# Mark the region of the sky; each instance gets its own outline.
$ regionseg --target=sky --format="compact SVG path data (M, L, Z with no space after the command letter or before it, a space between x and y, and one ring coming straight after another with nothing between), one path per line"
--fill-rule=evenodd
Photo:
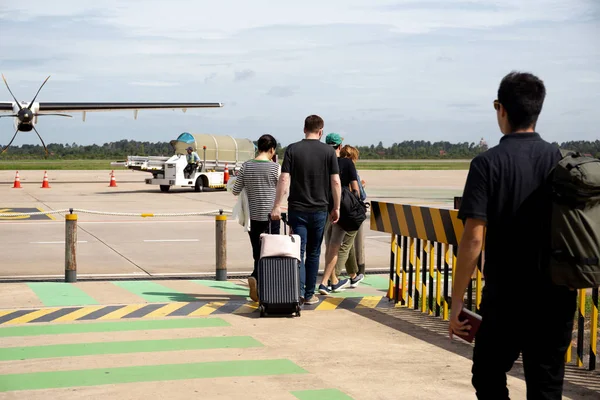
M130 0L126 2L114 0L30 0L26 2L0 2L0 67L17 99L29 102L45 78L51 74L37 101L223 102L225 107L217 109L140 111L135 121L132 111L88 113L84 123L79 112L71 118L43 117L36 126L46 143L100 144L123 139L157 142L173 140L182 132L219 134L254 139L268 132L284 145L302 139L304 117L316 113L325 120L325 132L339 132L348 144L367 145L383 142L385 146L406 140L477 142L483 137L492 146L501 138L492 104L502 77L513 70L532 72L544 80L548 92L537 130L548 141L597 140L600 133L600 0L390 0L328 0L299 2L267 0L242 1ZM0 144L6 144L14 132L12 117L0 119ZM14 144L40 143L34 132L20 132ZM6 87L0 87L0 101L12 101Z

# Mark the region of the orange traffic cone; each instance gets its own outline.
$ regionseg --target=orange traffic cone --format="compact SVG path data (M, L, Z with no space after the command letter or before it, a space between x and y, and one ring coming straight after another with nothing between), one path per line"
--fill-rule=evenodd
M226 184L228 181L230 176L229 175L228 165L226 162L224 173L224 183Z
M45 171L43 181L41 188L50 188L47 173L47 171Z
M20 172L16 171L16 175L13 188L21 188L19 173Z
M111 173L111 176L110 183L109 187L117 187L116 180L114 174L114 169Z

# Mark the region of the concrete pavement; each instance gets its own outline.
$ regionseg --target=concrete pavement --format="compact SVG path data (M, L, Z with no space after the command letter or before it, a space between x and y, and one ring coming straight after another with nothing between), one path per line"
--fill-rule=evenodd
M363 286L348 291L344 296L329 296L317 306L305 307L301 317L282 317L259 318L254 310L215 304L220 300L245 302L246 290L240 281L204 283L175 281L149 282L169 289L163 292L155 285L150 292L106 282L64 283L36 283L47 287L28 287L34 297L19 283L2 283L0 292L9 294L0 298L0 399L82 399L89 395L96 399L186 399L199 396L210 399L302 399L306 400L367 399L475 399L470 382L470 345L457 340L450 342L445 335L446 323L412 310L391 307L388 302L363 302L349 310L340 306L354 295L381 295L382 280L370 275ZM579 385L568 384L564 399L593 398L597 393L583 387L587 376L578 374ZM518 366L508 380L512 398L525 399L525 386ZM96 305L84 305L86 296L74 294L77 290L96 301ZM176 292L196 298L188 303L182 303ZM196 311L184 316L180 311L192 304ZM114 304L133 298L139 303ZM13 298L12 308L5 308L7 298ZM74 292L59 287L77 287ZM79 306L60 306L79 302ZM113 306L109 312L98 311Z
M78 225L78 275L82 277L91 276L163 276L193 274L214 274L215 258L214 217L172 217L148 218L105 215L80 214ZM44 171L20 171L22 189L13 189L14 171L0 171L0 212L14 212L20 210L61 210L73 208L112 213L175 213L211 211L219 209L232 209L237 199L228 192L196 193L189 189L174 189L168 193L161 193L157 187L143 184L148 174L129 171L116 171L117 188L108 187L110 180L109 171L49 171L50 190L40 188ZM0 251L3 255L0 277L32 277L59 278L64 275L64 218L61 214L50 217L20 218L0 217ZM466 171L360 171L361 178L366 180L370 199L451 208L453 196L460 195ZM236 221L230 220L228 224L228 271L238 275L252 270L251 248L247 235ZM386 269L389 262L389 235L368 230L366 248L367 268ZM325 266L322 258L321 269Z

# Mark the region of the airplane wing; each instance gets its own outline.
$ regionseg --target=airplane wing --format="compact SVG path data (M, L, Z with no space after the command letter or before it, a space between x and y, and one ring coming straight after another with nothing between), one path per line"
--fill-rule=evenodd
M184 109L193 108L214 108L223 107L223 103L134 103L112 102L101 103L95 102L80 103L62 102L39 102L39 112L89 112L104 111L127 110L158 109ZM0 110L2 106L0 102Z

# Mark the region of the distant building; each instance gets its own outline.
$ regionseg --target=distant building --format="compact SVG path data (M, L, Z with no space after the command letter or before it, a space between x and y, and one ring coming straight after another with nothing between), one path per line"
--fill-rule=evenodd
M488 146L486 141L485 141L483 137L482 137L479 143L478 148L479 146L480 151L486 151L488 150Z
M444 150L440 150L439 153L440 156L444 156L446 155L446 151Z

